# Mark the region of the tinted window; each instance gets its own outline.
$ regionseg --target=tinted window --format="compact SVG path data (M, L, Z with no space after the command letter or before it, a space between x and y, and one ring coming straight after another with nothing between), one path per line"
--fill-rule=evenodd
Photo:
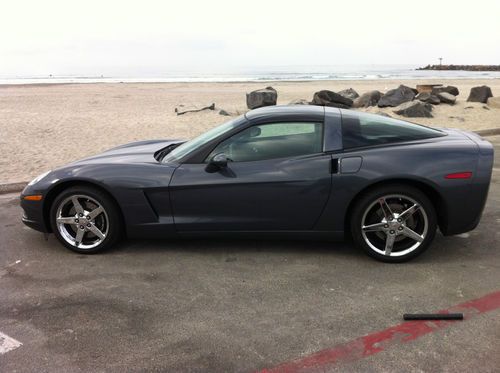
M345 149L397 142L417 140L436 137L444 136L445 134L438 130L424 126L388 117L364 113L350 113L343 111L342 117L343 146Z
M298 122L277 123L257 125L248 128L227 139L219 144L212 152L207 159L211 159L215 154L224 153L230 161L238 162L254 161L278 158L291 157L322 152L322 123Z

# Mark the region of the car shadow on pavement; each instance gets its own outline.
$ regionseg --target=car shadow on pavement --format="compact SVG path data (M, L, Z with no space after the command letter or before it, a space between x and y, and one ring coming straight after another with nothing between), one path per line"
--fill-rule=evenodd
M256 240L252 239L228 239L214 238L208 239L191 238L170 240L162 239L135 239L123 240L113 248L99 255L144 255L152 253L157 255L162 253L191 254L195 253L217 257L221 255L226 256L243 255L267 255L271 254L300 256L305 257L327 257L331 259L364 261L377 262L370 258L352 244L351 239L343 242L323 241L300 241L269 239ZM477 246L477 241L481 241L480 237L467 236L467 238L453 236L445 237L437 232L435 241L427 251L420 256L405 264L441 263L460 262L467 260L475 254L468 248Z
M260 240L250 239L226 239L216 238L210 239L191 238L187 239L175 239L171 240L163 239L131 239L123 241L103 254L110 255L117 253L140 253L177 252L191 253L195 252L214 255L232 253L230 254L245 253L266 253L322 255L336 255L356 257L363 256L363 253L356 249L348 242L310 241L298 241L271 239L264 239Z

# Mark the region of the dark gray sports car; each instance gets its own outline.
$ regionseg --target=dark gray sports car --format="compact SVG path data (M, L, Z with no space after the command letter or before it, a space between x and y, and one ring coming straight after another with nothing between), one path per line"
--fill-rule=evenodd
M75 162L39 176L23 190L20 202L24 210L23 222L34 229L47 233L53 232L64 246L79 253L94 253L111 246L122 236L166 238L170 237L222 235L328 239L338 239L350 235L356 245L376 259L389 262L401 262L420 255L430 244L438 227L445 236L472 230L477 226L486 200L493 166L493 146L473 133L449 129L436 129L386 117L341 109L315 106L277 106L254 110L213 129L190 141L158 140L137 142L117 147L98 155Z

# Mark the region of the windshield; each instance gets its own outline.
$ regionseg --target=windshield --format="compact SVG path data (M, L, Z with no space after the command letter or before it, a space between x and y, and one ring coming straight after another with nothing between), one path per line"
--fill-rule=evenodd
M220 135L234 128L240 124L244 116L241 116L236 118L214 128L189 141L186 142L176 147L163 158L163 162L169 162L176 161L182 158L200 146L214 139Z

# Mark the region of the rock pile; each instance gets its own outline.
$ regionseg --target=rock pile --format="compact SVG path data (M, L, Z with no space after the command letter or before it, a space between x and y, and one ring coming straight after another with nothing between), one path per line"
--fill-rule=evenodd
M432 91L431 92L432 94L437 95L442 92L444 92L457 96L459 95L459 91L457 87L453 86L447 86L445 87L441 86L437 86L439 87L433 87Z
M356 108L366 108L372 106L377 106L377 105L382 95L381 91L374 90L365 93L353 101L353 107Z
M402 85L401 84L398 88L390 90L382 96L378 102L378 107L395 107L400 105L406 102L412 101L416 96L416 92L412 88Z
M421 92L423 93L419 93L415 98L416 99L423 102L432 104L433 105L437 105L441 102L438 96L432 94L429 92Z
M359 95L354 89L351 88L343 90L337 93L342 96L350 99L353 100L359 97Z
M437 95L438 99L443 103L454 105L456 101L456 96L450 93L446 92L439 92Z
M332 91L326 90L320 90L322 91L315 92L313 98L311 102L312 105L325 106L335 107L340 108L344 108L346 109L352 107L353 102L352 100Z
M376 106L381 108L388 107L395 107L394 113L408 117L432 117L433 105L445 104L452 105L456 103L459 92L458 88L454 86L443 86L439 84L419 84L416 89L402 85L383 94L379 91L375 90L360 94L351 88L336 92L325 90L315 92L310 102L304 99L291 100L290 105L309 105L327 106L347 109L352 108L365 108ZM247 93L247 105L249 109L265 106L276 105L277 99L277 91L271 87ZM500 107L500 97L494 97L490 88L486 86L472 88L467 101L474 102L487 103L491 107Z
M407 102L399 106L393 113L407 117L433 117L431 112L433 108L431 104L422 102L418 100L414 100L416 101Z

